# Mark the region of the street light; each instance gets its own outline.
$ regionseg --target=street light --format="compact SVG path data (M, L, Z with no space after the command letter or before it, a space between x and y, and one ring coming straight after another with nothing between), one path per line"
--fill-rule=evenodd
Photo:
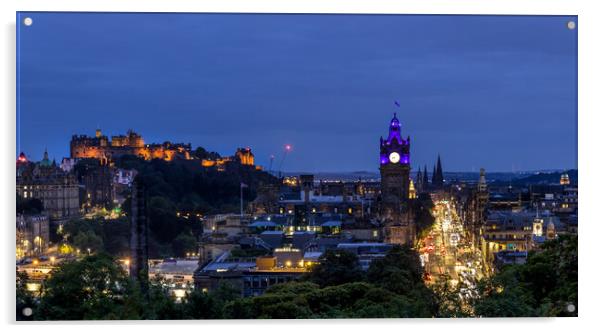
M92 254L91 253L91 249L89 248L87 248L88 255Z

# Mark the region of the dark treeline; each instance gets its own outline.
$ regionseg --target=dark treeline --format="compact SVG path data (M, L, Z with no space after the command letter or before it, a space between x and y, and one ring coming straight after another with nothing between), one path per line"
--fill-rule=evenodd
M240 291L225 284L216 291L205 293L195 290L185 297L181 303L175 303L170 297L168 291L157 285L152 287L147 298L143 297L137 287L109 255L101 254L88 256L81 260L63 264L45 283L42 297L36 301L25 289L25 276L17 276L17 320L142 319L224 319L249 318L367 318L390 317L454 317L465 316L490 317L577 316L577 237L563 236L556 240L548 242L540 252L530 254L527 264L509 266L500 273L479 283L479 296L468 304L460 302L454 291L426 287L422 279L423 271L416 253L408 247L394 247L383 259L375 260L366 273L362 271L355 255L342 251L328 251L320 258L320 264L298 281L274 286L261 296L240 299ZM24 317L21 310L27 306L33 309L33 317Z
M116 166L127 169L135 169L138 173L136 180L142 182L146 185L149 226L151 232L149 250L152 257L182 256L189 250L196 252L194 244L202 229L201 223L197 215L202 216L218 213L230 213L239 212L241 182L249 186L243 189L244 201L249 202L255 198L259 186L277 182L276 178L265 172L256 170L255 167L242 165L238 163L228 163L223 171L219 171L214 168L202 168L198 160L168 162L156 159L148 162L132 156L125 156L116 161ZM128 198L123 206L127 215L130 205ZM190 214L184 218L184 214Z
M475 312L480 316L493 317L526 317L549 316L577 316L578 310L577 304L578 298L577 292L578 272L578 246L577 236L561 236L555 240L544 243L542 251L535 253L530 253L526 265L508 265L502 271L491 278L481 282L479 286L479 293L482 297L474 303Z
M227 163L223 172L213 168L205 168L200 166L200 161L196 160L166 162L158 159L147 161L131 156L125 156L115 161L117 167L137 170L139 179L147 186L148 195L151 200L158 197L163 199L168 207L179 211L198 212L204 215L229 212L238 212L240 196L240 184L244 183L249 186L243 189L244 200L250 201L256 197L257 190L260 185L277 183L277 179L266 172L257 170L251 166L242 165L238 163ZM126 203L123 207L129 207Z
M134 169L138 172L137 179L145 184L147 192L147 202L150 233L149 242L149 252L152 257L183 257L188 252L196 252L196 242L202 231L201 217L217 213L230 213L239 212L240 184L244 183L249 186L243 189L245 203L255 199L259 185L278 182L276 178L265 172L237 163L228 163L223 171L201 167L199 160L179 161L168 162L157 159L148 161L132 156L124 156L114 161L117 168ZM114 220L96 219L77 219L68 222L65 227L65 240L75 247L83 250L89 248L95 251L102 250L114 256L127 255L129 231L127 218ZM77 174L81 176L93 171L100 166L97 161L82 160L75 167ZM219 154L207 152L199 148L193 153L201 158L218 158ZM130 201L129 196L122 206L127 217L130 211ZM22 209L36 209L35 203L21 203Z

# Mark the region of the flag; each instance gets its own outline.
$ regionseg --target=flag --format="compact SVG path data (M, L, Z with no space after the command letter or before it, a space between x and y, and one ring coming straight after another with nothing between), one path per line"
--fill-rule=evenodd
M241 189L242 188L247 188L248 186L248 185L242 182L240 184Z
M398 101L394 101L394 104L398 107L400 107L400 105Z

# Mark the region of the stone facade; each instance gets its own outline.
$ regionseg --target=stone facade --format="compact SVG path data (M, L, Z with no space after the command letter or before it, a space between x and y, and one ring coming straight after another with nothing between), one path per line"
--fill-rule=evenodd
M56 166L56 163L50 163L46 153L44 159L38 163L34 163L26 161L17 163L17 170L16 193L25 199L34 198L38 199L42 201L45 213L47 213L51 219L63 219L80 215L80 208L79 187L76 179L72 174L66 173Z
M49 239L49 219L47 215L18 215L16 221L16 254L17 258L21 258L27 256L39 255L44 253L48 247Z
M161 144L145 144L144 138L130 129L126 135L111 136L111 140L106 136L102 134L100 130L96 130L96 137L91 137L84 135L74 135L71 140L70 145L70 150L71 158L84 158L111 159L126 155L130 155L137 156L146 160L157 159L162 159L168 161L176 159L190 159L191 145L188 144L165 142Z
M380 219L385 222L384 233L385 241L389 243L402 244L411 244L415 237L415 229L410 208L408 204L411 195L410 190L410 137L402 138L400 123L395 114L390 122L388 139L380 138L380 158L381 192Z

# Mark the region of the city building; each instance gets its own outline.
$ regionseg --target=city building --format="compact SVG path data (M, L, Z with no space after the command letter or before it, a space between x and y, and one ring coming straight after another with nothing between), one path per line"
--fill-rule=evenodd
M560 185L570 185L570 179L568 173L565 173L561 175L560 181Z
M491 262L495 259L495 253L502 251L522 251L527 252L535 248L541 243L547 239L554 239L562 228L559 218L553 215L542 216L538 212L524 211L519 212L509 211L495 211L489 213L485 224L483 228L483 234L482 238L485 258Z
M414 241L415 235L415 229L408 203L410 199L410 137L403 139L401 135L401 128L400 123L395 114L389 124L389 134L387 139L380 138L380 164L381 186L381 199L380 216L382 220L386 221L385 226L385 238L388 243L406 244L410 244Z
M294 258L297 260L293 263L292 259L286 259L283 263L279 263L276 256L261 256L254 258L239 258L231 257L230 252L225 252L217 258L204 266L200 266L194 273L194 284L196 289L206 292L217 289L221 285L225 283L239 290L243 297L257 296L262 294L270 287L277 284L289 282L298 279L301 275L307 271L307 265L302 257ZM310 267L313 261L308 261Z
M361 243L344 243L338 244L337 249L347 251L357 255L360 265L363 270L368 270L368 269L373 260L384 258L388 252L393 246L392 244L382 243L373 243L363 242Z
M297 230L301 227L305 230L311 230L316 231L326 220L352 220L363 217L368 206L367 202L359 192L363 187L357 182L321 182L317 185L314 181L314 176L310 174L296 176L294 182L284 183L280 189L279 197L276 203L277 214L288 217L287 225Z
M29 256L34 256L43 254L47 250L49 242L49 219L47 215L40 214L36 215L27 215L19 214L16 219L16 255L17 259Z
M167 259L163 260L149 260L149 279L152 281L158 281L167 289L177 302L181 302L184 297L193 290L194 284L193 275L198 266L198 260Z
M72 171L75 166L79 160L80 159L74 158L69 158L65 157L61 162L60 166L61 170L62 170L67 173Z
M470 242L473 246L473 250L481 248L481 241L483 233L483 226L487 218L487 209L489 202L489 191L485 176L485 170L481 167L478 182L475 186L465 187L462 192L462 203L461 207L464 213L462 216L465 222L467 235L470 239Z
M238 148L235 154L235 156L240 163L240 164L245 165L254 166L255 164L254 159L254 155L249 147L245 147L247 148Z
M238 148L233 156L221 157L207 158L201 159L201 165L206 168L215 168L221 172L225 171L229 164L235 162L240 165L245 166L252 167L257 170L262 170L262 166L256 165L255 166L254 155L249 147L244 148Z
M74 175L70 173L66 173L53 162L49 161L47 152L45 152L43 160L37 163L28 161L25 154L21 153L17 165L16 193L25 199L32 198L39 199L43 204L45 213L53 220L63 220L80 215L80 206L79 185Z
M129 130L126 135L111 136L111 140L98 129L95 136L91 137L86 135L74 135L71 140L70 145L70 158L91 158L112 160L125 155L130 155L137 156L146 160L157 159L162 159L168 161L176 159L191 159L191 145L179 143L175 144L167 141L160 144L145 144L144 140L141 135L137 134L133 130Z
M114 169L106 159L86 159L80 161L77 168L72 170L81 186L80 199L84 212L88 212L95 208L110 208L113 206L115 197L115 188L113 183L114 173Z

